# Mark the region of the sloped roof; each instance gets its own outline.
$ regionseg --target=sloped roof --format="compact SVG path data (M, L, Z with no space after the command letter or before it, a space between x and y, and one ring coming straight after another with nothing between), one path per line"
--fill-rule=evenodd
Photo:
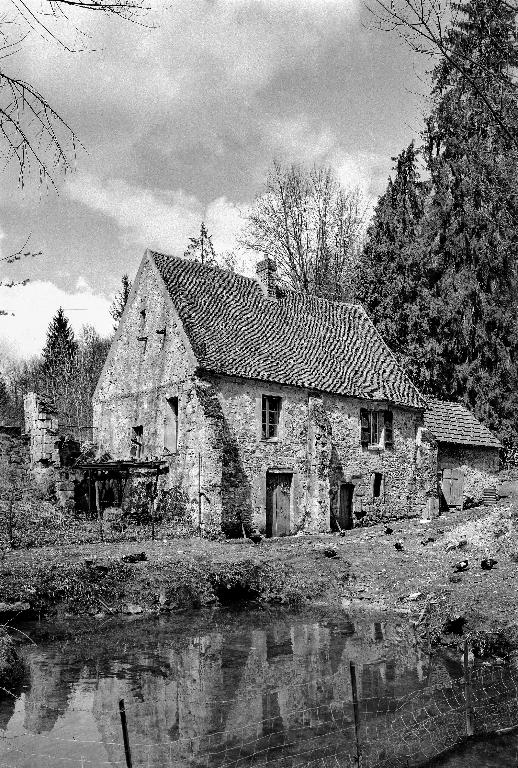
M149 252L167 288L201 368L221 374L264 380L368 399L388 400L401 405L424 408L426 403L400 367L361 306L329 301L286 290L278 292L277 299L268 299L257 281L222 269L175 257Z
M424 419L425 427L430 430L437 440L441 442L460 444L491 448L502 448L501 444L498 440L470 411L460 404L435 400L430 400L429 408L425 413Z

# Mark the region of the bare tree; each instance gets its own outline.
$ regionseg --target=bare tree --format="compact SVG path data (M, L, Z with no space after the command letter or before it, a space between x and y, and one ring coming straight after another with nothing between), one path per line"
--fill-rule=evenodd
M432 57L440 57L462 76L477 96L486 106L492 119L514 143L518 148L518 126L508 123L500 104L492 96L488 81L492 86L497 82L502 86L509 87L508 72L500 72L485 65L482 59L452 44L448 31L451 27L456 25L462 12L462 4L454 0L366 0L366 6L371 13L378 28L395 34L415 52ZM513 13L518 13L518 0L501 0L501 5Z
M42 182L53 184L56 174L69 171L79 143L75 130L52 106L37 88L9 71L7 60L19 52L30 34L35 33L47 40L70 51L77 51L78 47L70 44L55 27L69 21L67 14L72 11L99 12L120 17L132 21L137 21L144 8L143 0L8 0L11 11L4 11L0 16L0 59L3 63L0 69L0 153L4 166L14 162L18 170L19 181L22 186L28 173L34 171ZM82 35L70 21L75 36Z
M265 192L256 201L248 217L248 224L241 244L247 248L275 259L281 279L285 285L300 291L336 300L351 300L354 292L354 279L365 227L366 209L359 189L347 190L340 185L330 168L315 166L309 170L299 165L283 166L276 161L267 179Z

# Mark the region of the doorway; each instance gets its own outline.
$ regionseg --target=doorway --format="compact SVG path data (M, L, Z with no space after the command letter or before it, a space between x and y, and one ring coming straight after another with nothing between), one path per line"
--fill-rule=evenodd
M337 521L340 529L345 530L349 530L353 528L353 503L354 489L355 487L353 483L340 483L338 497L338 512Z
M292 478L292 473L282 472L283 473L271 472L267 472L266 477L266 537L273 537L289 535L290 531L290 510Z
M445 503L448 508L458 508L462 509L463 503L464 479L464 474L462 470L458 469L442 469L442 479L441 488Z

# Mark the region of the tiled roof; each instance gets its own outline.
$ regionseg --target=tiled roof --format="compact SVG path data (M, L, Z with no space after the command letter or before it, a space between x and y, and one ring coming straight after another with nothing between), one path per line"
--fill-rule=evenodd
M264 380L368 399L388 400L401 405L424 408L426 403L399 366L361 306L329 301L290 291L278 291L277 299L267 299L257 281L222 269L175 257L150 253L172 299L201 368L221 374Z
M430 430L437 440L441 442L469 445L492 448L502 448L501 443L497 439L470 411L460 404L435 400L430 400L429 408L425 413L424 422L426 428Z

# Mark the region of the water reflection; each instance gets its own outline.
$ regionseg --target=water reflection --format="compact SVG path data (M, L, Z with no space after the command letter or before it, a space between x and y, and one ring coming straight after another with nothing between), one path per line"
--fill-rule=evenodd
M134 768L172 766L195 766L243 768L254 765L356 765L359 750L365 765L405 765L409 754L436 753L445 745L435 732L415 730L416 705L429 707L435 691L442 690L455 670L442 659L432 664L415 642L413 631L407 622L268 616L219 616L209 623L199 615L166 620L130 622L113 626L88 640L49 643L29 648L30 688L15 702L5 702L0 709L0 763L20 767L67 765L125 765L117 701L125 701ZM354 667L358 699L357 718L354 713L351 663ZM451 714L456 693L438 715Z

